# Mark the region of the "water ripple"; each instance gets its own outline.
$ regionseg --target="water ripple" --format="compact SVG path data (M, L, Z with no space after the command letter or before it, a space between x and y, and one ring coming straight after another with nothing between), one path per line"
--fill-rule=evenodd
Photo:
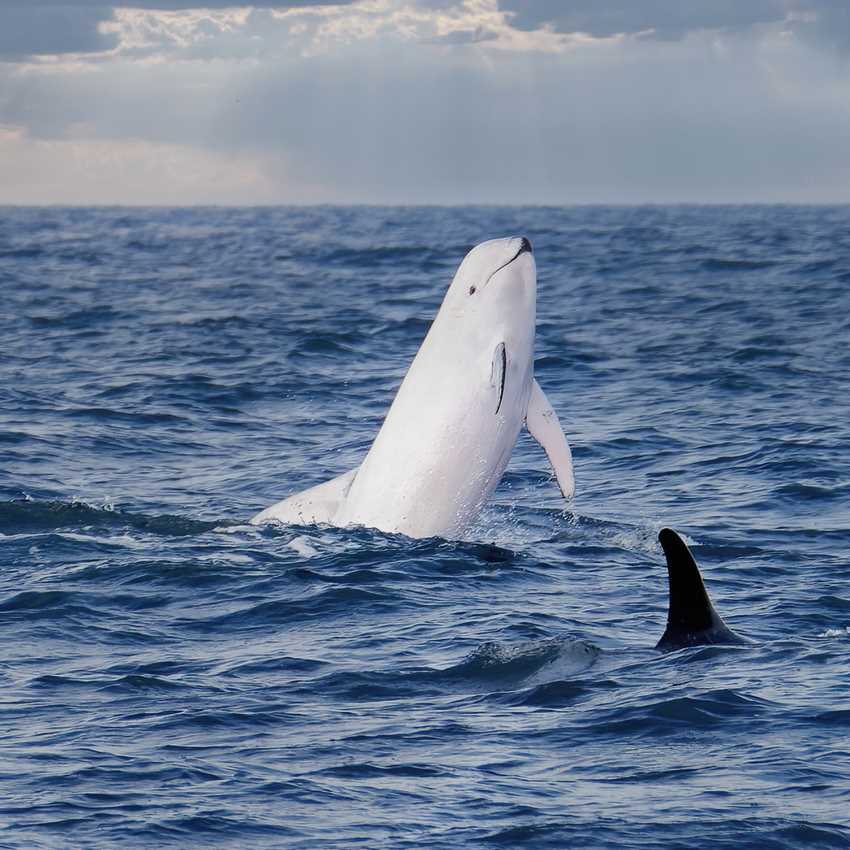
M0 772L2 844L12 847L468 848L849 848L846 676L850 663L850 525L848 519L850 248L848 207L636 208L5 209L0 217L0 556L4 761ZM574 451L579 495L565 507L539 447L522 435L502 485L464 541L413 540L360 528L253 528L246 519L275 500L359 464L465 250L480 239L516 232L533 239L539 274L536 374L564 424ZM666 524L686 535L724 619L754 641L746 647L696 647L661 656L653 648L665 626L667 577L656 534Z

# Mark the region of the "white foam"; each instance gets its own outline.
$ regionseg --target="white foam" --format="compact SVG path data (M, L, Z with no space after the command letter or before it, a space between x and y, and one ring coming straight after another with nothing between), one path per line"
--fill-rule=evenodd
M542 684L568 678L577 674L592 666L602 652L600 648L584 640L569 640L563 642L560 647L557 656L530 677L528 683L533 685Z
M302 535L303 536L298 536L289 541L287 545L302 557L313 557L319 554L317 549L314 548L306 537Z
M630 529L614 530L606 533L607 541L618 547L634 551L641 551L651 553L657 553L662 550L657 536L662 528L668 527L665 523L654 521L647 521ZM699 542L685 534L676 532L688 546L700 546Z
M129 535L109 536L100 537L70 532L57 532L58 536L67 539L79 542L87 542L132 548L143 548L145 544Z
M207 562L217 564L225 562L242 565L247 564L253 564L255 561L251 556L236 552L223 552L219 551L212 554L208 554L195 556L195 560L202 562Z
M257 526L248 524L243 524L239 525L227 525L217 526L212 529L213 533L233 535L233 534L246 533L257 535L259 530Z
M75 495L70 499L70 507L84 507L100 511L114 513L116 509L114 503L105 495L99 503L91 502Z
M53 532L48 531L46 532L41 532L6 534L0 533L0 540L8 541L31 540L40 540L47 537Z

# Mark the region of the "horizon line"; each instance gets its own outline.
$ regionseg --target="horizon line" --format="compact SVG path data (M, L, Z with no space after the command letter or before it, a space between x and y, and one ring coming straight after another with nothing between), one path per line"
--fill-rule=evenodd
M551 203L501 203L495 202L433 203L353 202L325 202L191 203L114 203L56 202L34 203L0 202L0 209L119 209L132 210L155 209L273 209L345 208L444 209L498 208L519 209L614 208L680 207L699 208L756 207L801 207L824 208L850 207L850 200L841 201L602 201Z

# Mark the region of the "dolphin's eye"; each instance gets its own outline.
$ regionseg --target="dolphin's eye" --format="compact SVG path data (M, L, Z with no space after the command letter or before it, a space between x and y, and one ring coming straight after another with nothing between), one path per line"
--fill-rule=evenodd
M476 288L473 284L469 289L469 294L472 295L476 292Z

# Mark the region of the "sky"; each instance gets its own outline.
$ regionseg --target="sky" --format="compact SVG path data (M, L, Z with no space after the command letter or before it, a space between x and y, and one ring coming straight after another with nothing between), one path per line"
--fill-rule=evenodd
M351 0L337 3L291 0L235 6L221 0L92 0L0 0L0 204L287 204L291 203L494 204L850 202L850 0Z

